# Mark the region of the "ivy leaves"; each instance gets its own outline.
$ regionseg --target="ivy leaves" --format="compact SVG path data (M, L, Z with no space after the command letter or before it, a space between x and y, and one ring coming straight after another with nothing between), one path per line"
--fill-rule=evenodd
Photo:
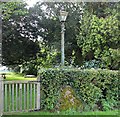
M105 18L99 18L95 15L87 15L89 14L85 15L84 16L81 24L79 36L78 34L77 39L77 43L80 48L82 48L82 54L85 58L91 51L94 55L94 58L98 59L102 59L106 64L108 66L112 64L112 60L109 60L108 62L108 57L112 59L113 53L111 57L110 51L111 49L115 49L114 50L118 48L120 40L119 37L120 32L118 28L118 21L116 17L117 16L112 15ZM115 58L114 56L113 58Z

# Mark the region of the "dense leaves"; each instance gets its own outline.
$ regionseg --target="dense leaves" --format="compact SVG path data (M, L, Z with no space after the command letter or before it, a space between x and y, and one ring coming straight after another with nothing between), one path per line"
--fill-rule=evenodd
M27 34L26 33L24 29L24 22L23 20L27 14L26 4L17 2L9 2L4 4L2 9L3 13L2 18L3 18L2 27L2 32L3 44L2 48L3 52L3 64L8 65L18 65L24 62L25 61L29 60L33 58L35 58L35 56L39 49L38 43L33 40L31 40L30 36Z
M59 59L59 52L55 49L49 47L42 43L41 45L40 43L40 50L37 54L36 57L36 59L31 59L33 60L23 62L23 64L21 66L22 71L21 72L25 74L32 74L37 75L38 71L42 68L49 68L54 67L60 64L59 63L58 61Z
M114 13L105 17L97 17L97 15L94 15L87 12L84 15L82 20L79 34L77 37L77 42L80 48L82 48L82 54L84 57L88 57L90 54L91 56L90 60L91 59L96 59L101 61L106 64L106 68L113 69L119 69L120 65L120 61L118 60L120 53L119 47L120 45L120 32L118 24L119 24L119 21L117 17L118 15L117 10L115 15L115 13Z
M41 108L46 109L55 109L56 105L59 105L59 100L61 92L63 87L69 86L72 87L75 93L75 94L80 101L82 101L82 105L84 105L84 107L83 109L85 110L89 108L89 110L96 110L94 109L100 110L104 110L105 108L103 104L102 103L103 101L109 105L112 105L108 108L111 109L111 110L117 108L118 100L118 77L118 71L102 70L86 70L72 69L68 69L64 68L64 69L57 68L55 69L42 69L39 75L41 83Z
M116 3L69 3L61 2L57 3L42 2L44 3L39 2L31 8L27 9L25 3L12 2L8 3L5 3L3 9L3 59L5 64L20 64L24 61L30 60L32 58L34 59L38 50L38 43L40 42L34 40L37 40L45 42L45 46L49 46L50 48L57 49L58 52L60 52L60 43L61 38L60 34L61 30L59 18L59 11L63 8L68 11L68 15L67 19L65 23L66 27L65 38L65 60L70 64L72 60L72 64L80 66L83 62L87 60L87 61L95 59L95 60L99 61L105 65L105 68L114 69L119 69L120 64L119 57L120 53L119 46L120 41L119 38L119 28L120 30L119 21L119 13L118 13L120 5ZM72 54L74 51L74 61L72 55ZM52 50L47 49L48 53ZM44 58L44 56L42 61L46 61ZM83 10L83 16L81 14ZM41 57L40 53L38 53Z
M59 62L58 59L59 61L59 56L60 56L58 51L56 50L58 49L55 49L51 47L51 48L42 43L43 44L40 44L41 51L40 49L39 53L37 53L37 60L36 58L37 63L36 66L38 70L42 68L51 68L56 66Z
M65 56L67 61L70 62L71 54L72 56L72 51L75 50L75 53L81 54L78 46L77 45L77 41L75 40L76 36L76 34L78 34L79 30L78 32L79 25L80 27L79 21L81 18L81 3L75 3L77 4L71 3L65 3L59 2L61 3L55 3L51 2L51 3L46 2L40 3L42 2L38 2L35 6L29 9L29 14L26 16L24 20L25 24L25 28L26 32L29 32L33 38L41 38L39 39L46 43L46 46L48 46L52 47L56 49L60 52L61 36L61 24L59 20L60 11L62 8L62 7L67 11L69 12L68 15L67 19L65 23L66 27L65 34ZM79 57L78 58L79 60Z

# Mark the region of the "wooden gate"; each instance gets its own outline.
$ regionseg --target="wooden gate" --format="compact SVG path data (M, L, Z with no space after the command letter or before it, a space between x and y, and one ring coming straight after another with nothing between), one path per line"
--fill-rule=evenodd
M23 111L38 110L40 109L40 82L36 81L4 81L2 77L0 77L0 110L1 116L3 113L12 112L19 112Z

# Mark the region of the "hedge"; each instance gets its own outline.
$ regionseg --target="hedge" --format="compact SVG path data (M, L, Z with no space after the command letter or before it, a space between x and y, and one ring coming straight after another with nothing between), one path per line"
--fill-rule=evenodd
M62 109L61 106L63 102L65 104L66 102L60 100L63 100L62 94L63 95L65 88L69 86L74 92L73 96L80 102L80 106L77 105L78 109L82 110L80 111L87 110L110 110L117 109L118 107L118 85L119 87L118 78L118 71L106 70L99 69L97 70L91 69L89 70L87 69L84 70L76 69L56 68L54 68L49 69L45 69L40 71L39 76L41 84L41 108L43 109L52 110L57 110ZM69 105L71 106L63 105L67 107L65 108L64 106L63 110L71 108L73 108L76 106L72 106L73 104ZM79 107L83 107L84 108L79 108Z

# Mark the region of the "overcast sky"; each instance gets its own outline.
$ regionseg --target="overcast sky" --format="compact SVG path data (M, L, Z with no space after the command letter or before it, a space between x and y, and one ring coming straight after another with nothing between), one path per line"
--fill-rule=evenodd
M41 0L26 0L26 1L30 8L31 7L37 2Z

